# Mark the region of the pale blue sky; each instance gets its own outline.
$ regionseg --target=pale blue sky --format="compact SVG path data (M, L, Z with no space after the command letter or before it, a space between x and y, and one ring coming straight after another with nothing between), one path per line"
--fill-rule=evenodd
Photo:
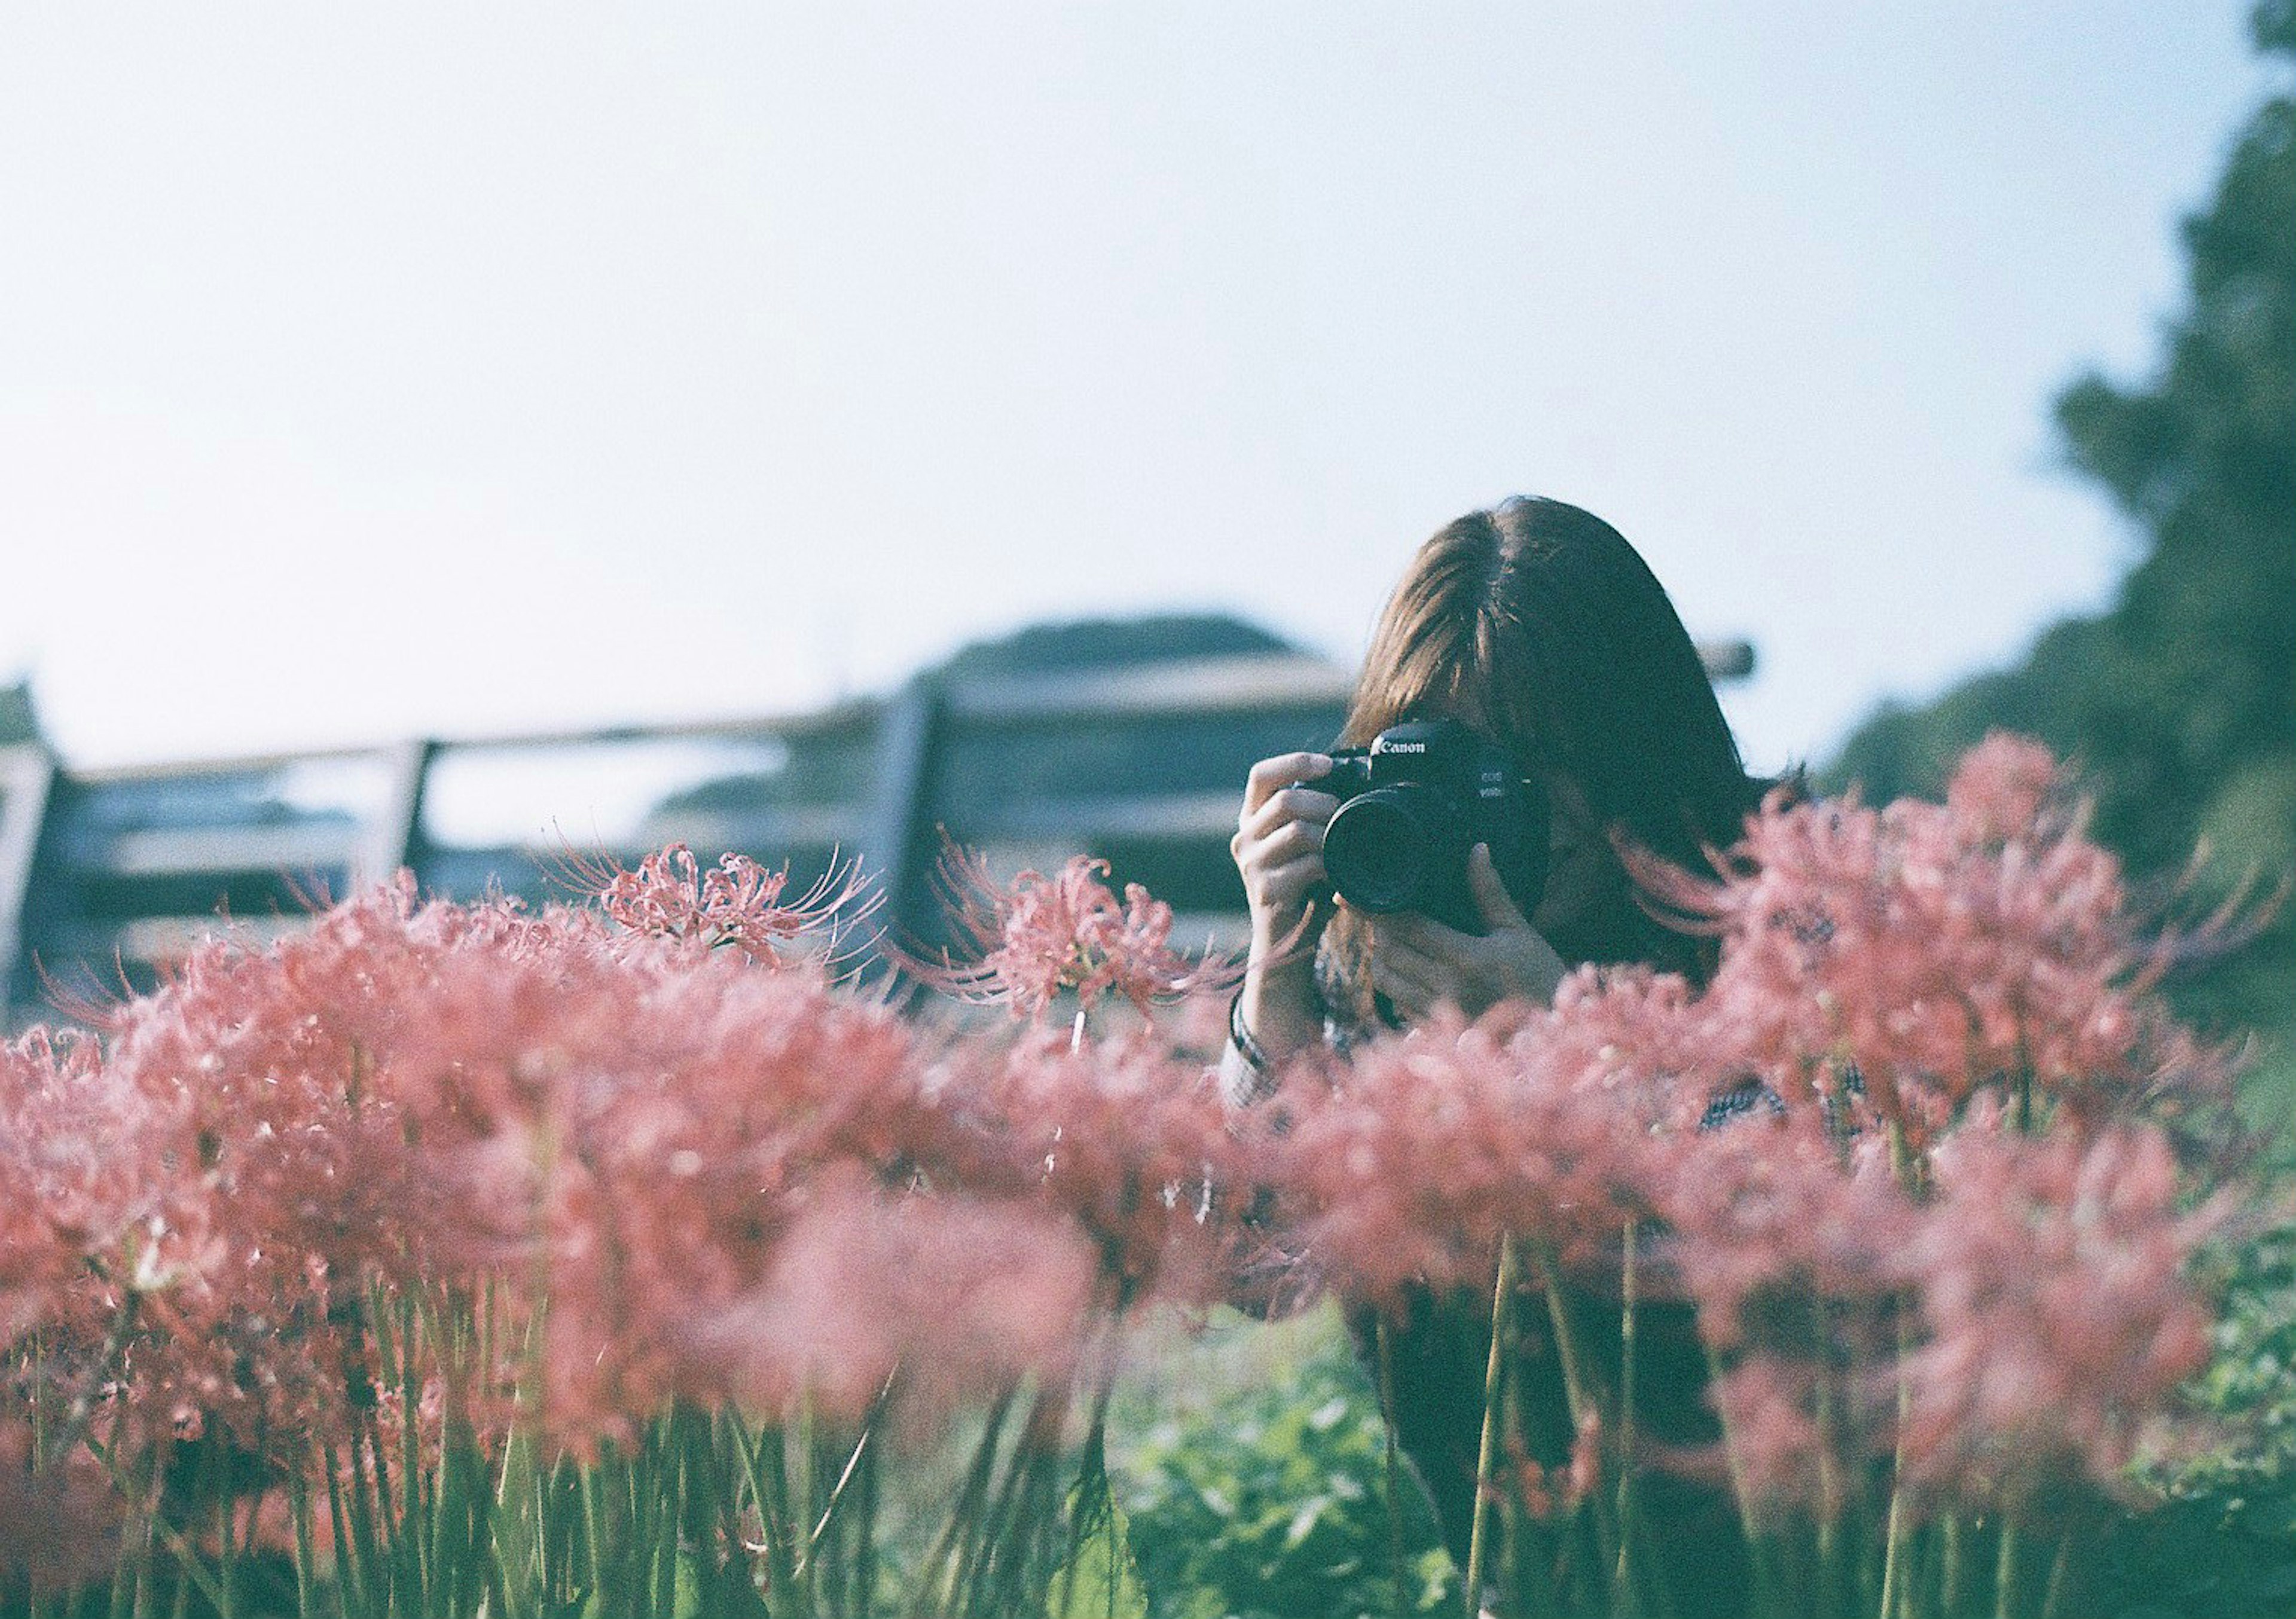
M1851 4L1236 4L546 8L12 9L0 33L0 667L27 667L65 756L81 763L792 707L890 683L962 641L1046 616L1226 606L1349 661L1410 546L1457 511L1521 490L1579 501L1640 544L1697 633L1756 640L1764 670L1729 702L1754 764L1820 756L1884 693L1918 695L2013 655L2051 617L2103 601L2130 542L2095 496L2056 470L2046 401L2082 365L2142 370L2181 285L2174 232L2267 80L2246 48L2243 0Z

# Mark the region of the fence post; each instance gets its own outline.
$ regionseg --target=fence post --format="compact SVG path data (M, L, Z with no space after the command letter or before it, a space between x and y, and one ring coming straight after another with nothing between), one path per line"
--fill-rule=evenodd
M0 1013L29 1002L30 996L21 993L17 971L24 955L26 906L57 769L56 760L43 743L32 742L0 750Z
M934 855L930 846L943 703L939 683L928 675L913 677L885 708L880 722L876 788L857 854L877 875L886 899L881 920L885 933L896 941L914 937L922 919L918 904Z
M439 748L435 740L417 738L406 741L390 750L391 782L387 798L373 822L363 830L348 860L349 886L354 891L390 878L403 866L416 866L419 858L420 824L427 774Z

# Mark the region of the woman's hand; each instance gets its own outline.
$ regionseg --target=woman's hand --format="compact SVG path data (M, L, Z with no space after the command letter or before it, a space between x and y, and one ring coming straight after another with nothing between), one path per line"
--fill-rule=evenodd
M1440 1002L1454 1005L1473 1017L1506 998L1526 998L1548 1002L1567 969L1558 954L1515 906L1494 865L1488 846L1478 844L1471 854L1467 877L1487 932L1477 937L1415 914L1382 915L1372 919L1372 968L1374 986L1406 1020L1417 1021Z
M1250 951L1239 1009L1246 1026L1270 1059L1281 1059L1321 1037L1313 988L1314 941L1308 928L1313 904L1326 883L1322 854L1324 829L1339 805L1335 797L1302 785L1328 774L1332 762L1327 755L1302 752L1262 760L1251 771L1231 850L1243 880L1250 914Z
M1306 942L1300 937L1312 902L1326 881L1322 855L1324 829L1338 807L1337 797L1302 785L1328 774L1332 760L1321 753L1294 753L1260 761L1251 771L1231 849L1244 883L1250 914L1252 951L1255 960L1297 951Z

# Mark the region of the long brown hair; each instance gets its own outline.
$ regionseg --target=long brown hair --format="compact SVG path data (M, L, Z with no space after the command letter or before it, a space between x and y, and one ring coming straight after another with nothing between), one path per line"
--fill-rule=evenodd
M1748 777L1699 654L1663 588L1624 536L1592 513L1552 499L1517 497L1450 522L1422 546L1383 610L1369 648L1341 740L1357 747L1405 718L1449 716L1480 727L1515 751L1529 774L1560 773L1577 784L1599 825L1611 836L1677 864L1702 866L1705 849L1729 845L1768 783ZM1568 961L1646 961L1703 977L1703 952L1648 914L1620 870L1617 902L1573 936L1551 940ZM1332 929L1337 975L1359 1002L1362 921L1343 912Z

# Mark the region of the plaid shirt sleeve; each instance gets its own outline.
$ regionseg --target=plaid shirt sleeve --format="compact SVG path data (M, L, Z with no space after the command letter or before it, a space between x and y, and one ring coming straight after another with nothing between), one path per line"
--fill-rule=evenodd
M1218 1071L1220 1092L1230 1108L1241 1110L1254 1107L1276 1090L1276 1079L1231 1039L1223 1051Z

